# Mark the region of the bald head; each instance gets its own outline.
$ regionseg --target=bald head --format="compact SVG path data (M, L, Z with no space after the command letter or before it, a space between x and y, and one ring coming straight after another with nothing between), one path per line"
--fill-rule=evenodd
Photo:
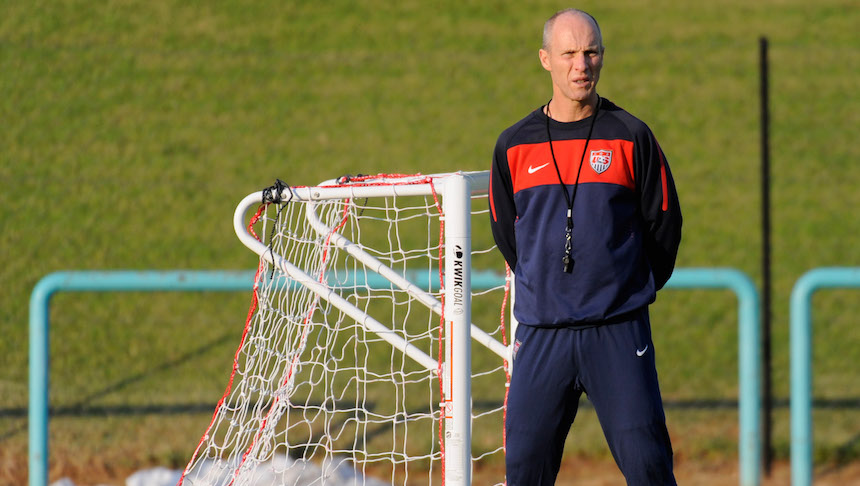
M550 48L553 31L556 22L560 17L567 16L578 16L592 23L595 31L598 37L600 49L603 50L602 36L599 25L594 17L588 13L582 10L573 8L569 8L557 12L546 21L544 27L543 31L542 48L548 51Z
M557 13L546 22L544 32L544 47L537 52L543 68L550 72L553 85L553 97L547 108L552 110L553 118L559 121L575 121L591 115L595 109L599 99L596 89L603 63L604 49L599 27L593 17L585 12L575 9L569 9Z

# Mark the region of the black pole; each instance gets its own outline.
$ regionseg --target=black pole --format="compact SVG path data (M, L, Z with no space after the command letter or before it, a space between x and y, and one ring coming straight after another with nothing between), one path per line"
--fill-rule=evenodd
M773 458L772 439L772 388L771 355L771 247L770 196L769 102L768 75L768 41L766 37L761 37L759 42L760 52L760 89L761 111L761 150L762 244L762 349L763 373L763 410L764 414L763 427L763 458L765 475L770 476Z

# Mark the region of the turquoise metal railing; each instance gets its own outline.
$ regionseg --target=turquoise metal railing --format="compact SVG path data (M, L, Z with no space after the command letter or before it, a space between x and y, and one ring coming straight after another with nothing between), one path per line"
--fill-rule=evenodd
M49 360L49 307L51 298L56 292L154 291L238 291L252 289L255 272L239 271L79 271L52 273L40 280L30 295L30 322L29 482L30 486L48 486ZM739 453L741 486L757 486L760 480L759 385L759 303L756 289L749 277L741 271L725 268L686 268L676 270L666 287L678 289L703 288L732 290L738 298L739 352ZM361 276L331 277L338 285L347 287L364 283L374 287L389 287L390 283L373 274ZM473 273L472 288L492 288L504 284L504 277L493 272L480 271ZM420 271L407 275L412 281L425 282L431 278Z
M741 486L758 486L760 479L761 436L760 431L760 342L759 299L755 285L745 273L734 269L724 268L683 268L675 270L665 288L696 288L729 289L735 293L738 299L739 407L739 465Z
M235 291L252 289L255 272L199 271L104 271L53 272L41 279L31 292L29 323L30 340L29 345L29 486L47 486L48 482L49 356L49 306L51 297L59 291Z
M814 292L823 288L860 288L860 267L831 267L814 269L806 273L797 280L793 288L790 301L790 364L791 466L792 486L808 486L812 484L812 449L813 439L812 416L812 297Z

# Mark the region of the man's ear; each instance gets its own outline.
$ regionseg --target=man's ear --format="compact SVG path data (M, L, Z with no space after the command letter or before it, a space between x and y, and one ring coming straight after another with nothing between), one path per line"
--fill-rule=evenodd
M549 52L544 49L540 49L539 52L539 57L541 64L545 70L550 71L551 71L551 66L549 60Z

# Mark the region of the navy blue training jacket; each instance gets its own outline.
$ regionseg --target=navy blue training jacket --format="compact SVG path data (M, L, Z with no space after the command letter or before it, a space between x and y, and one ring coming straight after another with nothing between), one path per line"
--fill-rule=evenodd
M494 151L489 194L491 226L496 243L516 277L515 317L521 324L541 326L592 326L638 310L650 304L672 273L681 237L682 218L674 182L663 152L646 124L612 103L603 98L583 161L574 203L572 249L574 264L572 274L563 271L567 203L559 178L559 172L572 197L579 166L592 117L567 124L550 119L552 145L559 171L553 162L547 137L547 118L540 107L501 134Z

